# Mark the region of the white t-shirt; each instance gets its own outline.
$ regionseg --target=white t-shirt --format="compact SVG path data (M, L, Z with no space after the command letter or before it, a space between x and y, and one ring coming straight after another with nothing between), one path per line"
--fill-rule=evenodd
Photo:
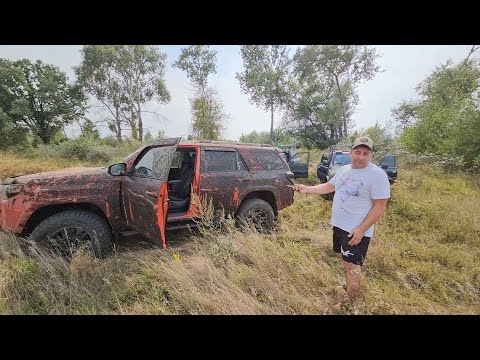
M373 199L388 199L390 196L390 186L386 172L374 164L369 163L367 167L360 169L352 169L350 165L345 165L341 167L333 178L328 182L335 185L335 194L332 207L332 213L331 224L348 232L362 223L373 206ZM365 232L364 236L372 237L374 230L374 224Z

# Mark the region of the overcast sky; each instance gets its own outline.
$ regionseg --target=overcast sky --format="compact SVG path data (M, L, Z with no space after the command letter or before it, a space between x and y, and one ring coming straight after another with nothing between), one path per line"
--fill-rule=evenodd
M416 98L415 87L423 80L438 66L450 59L456 62L466 57L472 45L383 45L375 47L381 56L377 61L383 72L377 73L373 79L362 84L358 88L360 102L353 116L356 129L368 128L378 122L384 126L391 118L391 109L402 101ZM226 111L231 117L226 126L225 139L238 140L241 135L255 131L270 131L270 114L249 103L247 95L241 92L239 84L235 77L235 73L243 70L239 46L229 45L217 45L210 47L217 51L217 73L209 77L209 85L217 89ZM167 53L166 83L171 95L171 101L168 105L149 104L149 110L161 113L165 120L160 120L151 115L145 114L144 128L151 131L154 135L160 130L164 130L167 136L186 136L190 131L191 120L189 98L192 94L192 88L184 72L171 66L178 56L183 45L160 45L160 51ZM70 45L47 45L43 46L13 45L0 45L0 57L13 60L27 58L33 61L38 59L57 66L68 75L72 82L75 77L72 67L78 65L81 60L80 50L82 46ZM100 118L102 114L99 109L92 108L88 115L91 119ZM70 128L70 135L78 135L78 129ZM280 118L277 113L274 123L279 124ZM105 135L109 131L103 127L100 132ZM291 46L290 54L294 53L296 46Z

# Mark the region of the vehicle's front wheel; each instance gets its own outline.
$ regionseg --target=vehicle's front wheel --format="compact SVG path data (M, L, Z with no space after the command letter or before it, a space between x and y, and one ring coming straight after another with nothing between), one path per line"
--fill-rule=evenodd
M273 209L269 203L261 199L257 198L252 198L246 200L241 206L237 213L237 220L240 227L244 229L250 226L254 226L256 230L263 233L270 232L273 228L275 217Z
M31 235L33 240L40 245L52 248L58 253L64 256L70 257L78 250L84 248L90 250L92 255L98 258L103 258L111 248L113 243L113 234L107 222L101 217L94 213L82 210L68 210L51 216L46 219L37 226L33 231Z

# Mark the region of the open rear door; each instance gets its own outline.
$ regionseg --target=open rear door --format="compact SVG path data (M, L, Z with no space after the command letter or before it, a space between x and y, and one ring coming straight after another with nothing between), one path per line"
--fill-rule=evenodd
M165 226L168 209L168 177L173 157L180 139L181 138L174 138L172 139L165 139L143 149L134 162L131 171L125 175L122 187L123 208L126 221L128 226L137 231L154 242L160 244L165 248L166 242Z

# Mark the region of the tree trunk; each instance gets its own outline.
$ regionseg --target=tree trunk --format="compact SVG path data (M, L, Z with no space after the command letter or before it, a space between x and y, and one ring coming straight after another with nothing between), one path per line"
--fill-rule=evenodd
M273 144L273 131L274 117L274 113L273 100L270 105L271 105L271 120L270 137L270 144Z
M116 127L117 131L116 132L117 138L120 143L122 142L122 135L121 130L122 132L121 125L121 120L120 118L119 105L115 106L115 118L117 126Z
M141 114L141 106L139 102L137 102L137 106L138 106L137 111L138 125L139 139L142 143L143 139L143 124Z
M50 143L51 139L51 137L49 133L46 129L39 129L38 134L37 132L38 137L42 140L43 144L47 145L48 144Z
M136 140L138 140L138 133L136 125L135 117L135 113L132 105L130 109L131 111L131 116L129 120L131 128L132 133L132 137Z
M335 76L335 79L338 90L341 103L343 116L343 134L341 134L341 128L340 131L340 136L341 138L345 137L346 139L347 135L347 121L346 117L345 106L341 90L339 82L338 77L337 75L333 75Z

